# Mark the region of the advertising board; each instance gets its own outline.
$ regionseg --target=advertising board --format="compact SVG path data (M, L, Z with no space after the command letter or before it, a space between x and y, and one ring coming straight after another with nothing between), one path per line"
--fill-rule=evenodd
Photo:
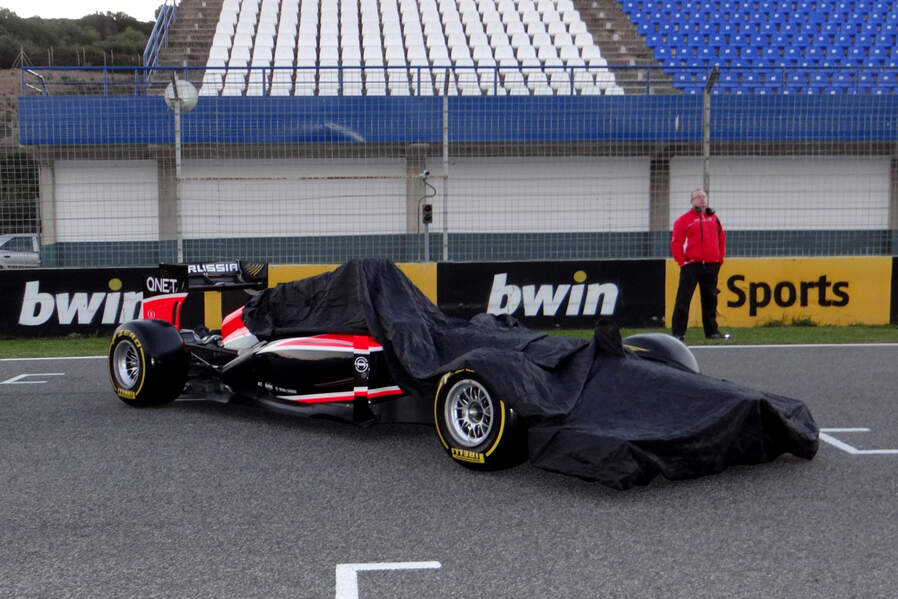
M57 336L74 333L91 334L106 331L111 332L119 323L139 317L146 277L153 272L151 268L98 268L94 269L42 269L7 271L2 272L3 292L0 296L0 311L4 316L0 322L0 330L4 334L26 337Z
M503 262L473 263L441 263L437 265L437 287L438 305L445 313L468 319L476 313L509 314L532 328L592 328L597 318L607 317L626 327L663 327L664 309L664 262L660 260L611 260L603 261Z
M748 327L799 323L843 326L857 324L881 325L890 323L893 259L889 257L827 257L823 258L733 258L725 260L719 275L718 320L721 327ZM678 283L679 268L672 259L667 264L666 302L668 322L672 311ZM701 327L699 295L696 290L690 312L689 327Z

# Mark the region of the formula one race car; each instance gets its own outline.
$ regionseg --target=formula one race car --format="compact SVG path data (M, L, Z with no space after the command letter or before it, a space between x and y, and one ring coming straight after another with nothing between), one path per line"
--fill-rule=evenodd
M691 351L674 337L658 333L633 335L622 342L614 327L600 326L593 341L552 337L486 314L467 322L444 315L388 261L352 261L337 271L268 289L266 265L234 262L199 265L161 265L157 275L148 278L142 319L122 324L114 333L107 358L113 387L120 400L134 407L162 405L182 396L216 398L248 398L274 409L311 416L338 418L365 425L380 421L432 423L445 451L462 466L484 470L512 466L530 457L536 465L622 488L647 482L659 472L675 479L718 471L728 464L767 460L786 450L809 458L816 449L816 429L801 403L790 399L786 410L776 409L777 420L798 420L802 443L789 443L795 434L746 450L750 455L721 456L708 466L706 456L698 456L695 469L665 468L664 459L653 465L638 451L623 459L631 470L622 476L620 466L608 466L609 456L640 445L631 435L609 444L602 419L590 414L604 375L620 376L631 363L649 367L637 378L655 381L671 398L695 394L694 383L705 380ZM223 318L220 333L200 327L181 328L182 308L189 293L241 289L253 295L248 302ZM675 417L671 431L660 430L678 452L718 451L719 433L707 448L691 439L681 447L682 423ZM727 448L742 446L742 422L733 428ZM770 396L721 401L734 407ZM595 426L596 436L580 433L583 426ZM606 388L597 395L613 399L619 396ZM671 458L681 465L682 455Z

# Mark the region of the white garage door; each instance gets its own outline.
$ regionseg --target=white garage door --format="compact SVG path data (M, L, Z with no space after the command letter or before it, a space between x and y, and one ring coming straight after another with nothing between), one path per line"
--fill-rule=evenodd
M62 242L85 241L141 241L158 240L157 172L156 161L150 160L56 160L55 165L55 212L57 240Z
M649 160L641 158L547 158L512 157L508 158L458 158L450 162L450 179L448 192L449 230L455 232L553 232L646 231L649 227ZM442 206L434 202L435 227L441 227ZM440 161L430 161L428 168L434 173L442 172Z
M744 230L887 229L889 200L889 158L852 157L848 156L824 157L797 156L793 157L712 157L710 163L711 185L710 204L716 209L727 228ZM702 161L698 158L676 158L671 160L670 211L671 222L688 210L691 191L702 186Z
M405 233L406 195L405 161L401 159L355 160L310 160L188 160L183 163L181 192L184 238L212 238L226 236L283 236Z

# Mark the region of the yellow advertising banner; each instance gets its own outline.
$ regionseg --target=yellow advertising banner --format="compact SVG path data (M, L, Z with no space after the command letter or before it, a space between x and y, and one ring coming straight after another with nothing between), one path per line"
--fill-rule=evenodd
M273 287L278 284L306 278L334 270L339 264L325 264L323 265L270 265L268 273L269 279L269 287ZM432 301L436 303L437 294L436 275L436 263L402 263L397 265L414 284ZM221 293L211 291L204 294L204 322L209 329L220 329L222 320Z
M725 261L719 274L718 321L720 327L752 327L778 322L790 324L794 321L811 321L819 325L889 324L890 309L892 257L825 257L820 258L732 258ZM679 268L674 260L668 260L666 266L666 323L669 328L679 280ZM690 310L689 327L702 327L699 293L696 287Z
M436 263L396 263L399 268L432 302L436 303L437 296L436 275ZM269 265L269 286L272 287L279 283L287 282L306 278L334 270L340 265L332 264L330 265Z

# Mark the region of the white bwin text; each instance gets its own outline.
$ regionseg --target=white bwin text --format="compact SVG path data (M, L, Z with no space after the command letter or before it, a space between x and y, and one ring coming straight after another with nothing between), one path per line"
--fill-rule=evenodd
M556 286L550 284L517 286L512 284L507 284L507 273L494 274L487 312L494 315L513 314L523 305L525 316L537 316L541 313L546 316L555 316L566 299L565 316L613 315L619 292L618 286L612 283L572 284L563 284Z
M143 292L97 292L93 293L81 292L52 294L39 291L39 281L27 281L25 288L18 324L26 326L39 326L48 322L56 312L58 324L65 325L71 324L77 319L79 325L94 324L102 305L101 324L116 324L137 318L143 296Z

